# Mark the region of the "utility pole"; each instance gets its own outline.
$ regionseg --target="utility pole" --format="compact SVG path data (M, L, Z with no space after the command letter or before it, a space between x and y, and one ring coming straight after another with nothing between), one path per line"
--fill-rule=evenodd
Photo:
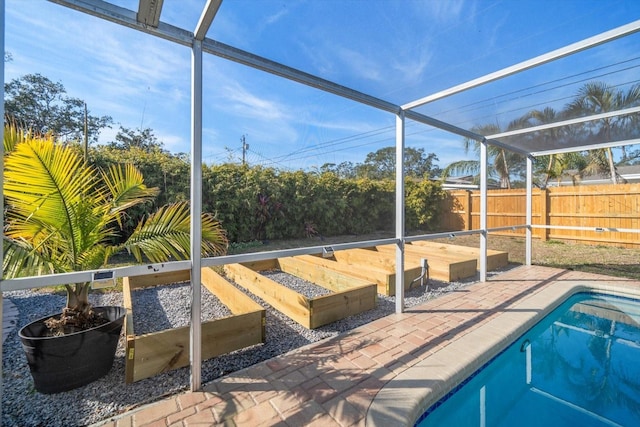
M84 106L84 163L86 164L88 160L88 116L87 105L85 101Z
M245 134L244 136L243 134L241 138L242 146L242 164L245 165L246 163L246 153L249 148L249 146L246 142Z

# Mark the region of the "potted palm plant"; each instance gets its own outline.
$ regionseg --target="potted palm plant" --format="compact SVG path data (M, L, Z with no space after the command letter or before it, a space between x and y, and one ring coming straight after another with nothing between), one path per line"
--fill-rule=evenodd
M115 165L104 171L87 164L76 148L57 144L52 136L38 137L9 124L5 129L5 155L4 192L6 210L3 266L6 278L101 269L113 253L126 249L140 262L145 257L152 262L162 262L171 259L188 259L190 248L190 217L188 204L180 203L164 206L141 222L130 236L122 244L113 244L128 208L151 201L159 190L144 186L142 174L132 165ZM91 283L66 284L67 302L61 313L43 318L24 326L19 332L34 381L35 389L43 393L54 393L79 387L107 374L112 365L125 313L123 307L92 307L88 297ZM205 257L226 252L227 240L224 231L212 215L202 214L202 252Z

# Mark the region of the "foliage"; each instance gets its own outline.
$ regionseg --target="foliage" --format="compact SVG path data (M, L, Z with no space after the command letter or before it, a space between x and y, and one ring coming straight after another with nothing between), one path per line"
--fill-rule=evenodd
M55 135L58 139L68 141L80 141L84 139L85 116L85 102L80 99L65 96L66 90L61 83L56 83L39 74L28 74L5 84L5 114L17 122L25 129L29 129L36 134L43 135L50 134ZM102 128L111 126L112 118L108 116L99 117L87 114L86 119L88 138L89 142L96 142Z
M132 131L121 127L115 142L104 146L100 145L93 147L89 150L89 161L95 166L102 169L108 169L111 165L124 164L132 164L142 173L148 186L158 188L159 192L152 204L153 208L171 203L184 202L190 200L190 165L184 158L184 154L172 154L162 148L162 143L158 142L150 129ZM124 235L130 235L140 220L148 213L149 205L139 205L129 210L122 226Z
M353 179L357 178L380 179L395 179L396 148L392 146L383 148L367 154L364 163L360 163L354 164L350 162L343 162L337 165L329 163L325 164L320 168L320 172L330 172L341 178ZM428 178L440 175L442 171L433 163L438 160L437 156L433 153L426 154L423 148L416 149L411 147L405 147L404 154L404 172L406 177L421 178Z
M511 188L511 178L515 170L521 170L524 163L524 159L522 155L507 151L500 147L488 144L487 149L487 155L489 159L489 163L487 166L488 178L497 181L500 188ZM479 182L480 174L480 162L475 160L465 160L451 163L442 171L442 178L458 174L470 174L474 176L474 182ZM501 128L497 125L493 124L473 127L471 131L485 136L502 132ZM465 153L473 151L479 155L481 143L466 137L463 142ZM524 127L524 120L520 119L512 121L508 126L507 131Z
M393 180L343 179L330 172L318 173L279 171L274 169L233 164L207 166L203 172L203 209L214 213L224 226L231 241L240 242L246 241L303 237L316 237L346 234L361 234L382 230L393 230L395 210L395 184ZM432 228L437 215L434 210L442 196L439 184L432 184L427 181L415 180L420 184L409 183L407 197L412 197L413 220L407 225L416 228Z
M442 204L440 203L446 196L446 192L442 189L440 184L435 182L424 180L415 180L407 179L405 186L405 218L406 228L410 230L417 229L432 231L437 228L440 213L439 208Z
M640 84L633 85L627 91L619 90L603 82L589 82L580 88L574 97L560 112L549 107L531 111L509 123L507 130L520 129L545 124L549 124L572 118L620 110L640 105ZM612 141L622 141L640 137L639 114L627 114L566 126L540 130L513 138L526 139L537 144L541 150L552 148L557 144L586 145ZM535 162L536 179L539 186L546 187L550 180L570 176L576 184L583 176L604 173L609 173L613 183L624 182L617 173L612 147L596 150L559 154L537 158ZM498 147L489 145L488 150L491 165L489 172L493 177L500 176L501 187L508 188L511 177L524 177L524 163L521 156L510 154ZM478 162L474 161L454 162L445 168L444 177L459 173L477 173ZM628 152L626 146L621 146L621 164L632 164L638 161L640 150ZM496 123L473 127L475 132L485 136L502 132ZM472 145L477 150L479 143L465 139L464 146L467 152ZM509 137L502 141L508 143Z
M144 257L156 262L188 258L190 247L189 208L188 203L177 203L162 208L140 223L133 234L122 245L114 245L112 241L122 227L129 209L150 202L157 194L159 190L145 186L142 173L132 165L112 165L104 170L84 162L78 151L72 147L56 144L53 137L36 137L15 129L7 129L5 135L25 135L5 157L4 195L7 203L3 265L6 277L10 277L92 270L103 267L111 254L126 247L140 263ZM216 220L209 214L202 214L203 230L202 255L209 256L224 253L227 243L224 231ZM91 311L88 299L89 282L66 286L68 295L67 308L73 312L87 314Z

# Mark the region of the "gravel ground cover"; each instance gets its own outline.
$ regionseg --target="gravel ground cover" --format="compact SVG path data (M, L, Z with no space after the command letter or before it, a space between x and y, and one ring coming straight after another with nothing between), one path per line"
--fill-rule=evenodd
M35 391L16 328L3 344L3 367L2 426L63 426L67 427L88 425L114 416L137 406L151 402L189 388L189 368L182 368L130 384L124 384L124 338L121 337L113 367L108 375L86 386L67 392L47 396ZM202 382L206 383L224 375L284 353L309 343L332 337L395 312L395 298L379 295L376 308L313 330L306 329L274 309L259 298L248 294L266 309L266 343L254 346L204 361L202 367ZM134 291L134 315L136 332L157 330L169 326L174 327L188 324L190 299L188 282ZM18 324L21 327L34 320L60 311L65 302L65 294L39 291L5 292L4 298L9 298L18 308L20 314ZM423 287L416 287L406 293L406 306L411 307L473 283L469 281L446 283L431 281L429 290ZM318 291L318 286L284 273L269 272L271 278L296 289L300 293L311 295ZM212 294L203 291L203 320L227 315L228 311ZM122 292L91 294L91 300L94 305L122 305Z
M278 270L261 271L260 274L276 282L285 286L310 299L321 296L327 295L332 293L331 291L313 283L296 277Z
M188 326L190 321L191 287L189 282L132 290L132 305L134 325L134 332L138 335L179 327ZM230 316L231 312L217 297L202 286L201 291L201 320L205 321Z

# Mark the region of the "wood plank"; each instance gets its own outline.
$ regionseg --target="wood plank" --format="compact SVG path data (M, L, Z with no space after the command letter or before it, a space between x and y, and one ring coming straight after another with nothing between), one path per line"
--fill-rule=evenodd
M376 284L369 284L346 291L334 294L322 296L315 298L311 301L312 328L319 327L336 321L374 308L377 302Z
M416 241L411 244L415 246L428 248L433 251L448 254L460 253L475 257L477 261L477 268L479 268L479 248L470 247L427 241ZM508 265L508 252L487 249L487 269L490 271L504 267Z
M133 319L133 308L129 277L123 277L123 305L126 311L125 320L124 324L126 345L125 350L125 382L130 383L134 381L135 333Z
M472 256L467 254L457 253L443 253L435 251L430 252L425 248L418 246L406 244L405 247L405 258L410 257L439 259L441 260L454 262L457 261L464 261L472 259L476 259ZM395 256L395 245L380 245L373 248L379 252L390 253Z
M220 301L234 314L243 314L243 313L264 310L262 306L253 300L247 295L235 287L219 274L210 268L202 268L201 273L202 284L213 294L217 296Z
M259 271L270 270L279 268L277 259L269 259L267 260L256 261L248 262L241 264L255 271Z
M141 276L129 277L129 285L131 290L150 286L154 286L164 284L184 282L190 280L190 270L180 270L182 271L165 272L154 274Z
M356 277L343 274L335 270L331 270L323 267L315 263L310 262L299 257L287 257L278 259L279 266L282 271L318 285L334 292L340 292L352 289L357 286L365 286L373 283L373 281L366 281Z
M332 284L325 288L345 288L346 290L338 291L332 294L310 299L240 264L234 264L225 266L228 276L238 284L263 299L284 314L303 326L311 329L321 326L374 307L377 300L376 285L354 278L348 278L330 271L323 274L310 262L288 258L278 259L278 264L283 271L292 270L302 271L307 270L303 275L306 280L321 276ZM313 282L322 287L322 283ZM347 283L351 283L350 287L346 287ZM316 270L315 274L308 271ZM353 282L359 284L354 287Z
M413 270L420 274L421 266L421 260L426 257L429 267L429 275L431 279L450 282L476 276L476 260L469 256L459 257L449 257L440 255L426 256L422 253L409 250L405 250L405 271ZM395 260L395 247L392 245L384 245L373 248L365 249L371 252L376 253L376 252ZM407 285L406 278L405 280L405 287Z
M264 276L241 264L227 264L224 268L227 276L237 284L259 297L279 311L305 327L310 328L309 313L310 306L308 298Z
M347 250L337 251L334 254L334 258L338 261L353 265L364 265L364 266L373 264L378 266L382 266L387 271L395 272L396 261L395 258L395 252L391 256L386 252L384 253L367 249L356 248Z
M459 254L445 254L434 252L428 252L424 248L416 247L413 248L409 245L405 245L405 266L421 265L421 259L427 259L431 273L436 274L430 276L439 280L452 281L472 277L477 273L477 259L469 255ZM375 246L376 250L395 256L395 248L389 245Z
M334 258L322 258L318 256L308 255L303 255L295 257L320 265L322 268L334 270L346 275L360 278L366 281L375 283L377 286L377 292L381 294L391 296L395 295L395 266L389 267L387 262L380 258L380 263L376 264L371 259L363 264L349 264L339 261ZM411 265L405 265L404 277L405 289L409 289L410 283L421 274L421 267L418 261ZM384 254L380 254L380 257L387 256ZM370 251L373 255L376 252Z
M133 382L146 378L171 370L189 365L190 328L186 326L143 335L136 337L136 349L134 355ZM202 356L204 360L263 342L259 327L262 320L261 312L257 311L252 313L230 316L202 323Z
M235 314L234 315L202 323L202 357L206 359L264 342L265 336L266 310L219 275L212 268L202 268L202 284ZM131 288L132 278L127 277L123 279L123 302L127 312L125 321L126 349L125 381L129 383L153 376L165 371L189 365L189 354L190 332L189 327L169 329L153 333L136 336L133 329L133 317ZM178 275L171 273L154 274L154 281L137 281L137 287L154 286L184 281L185 275L183 271ZM190 272L186 271L189 278Z
M371 281L377 285L378 293L386 295L395 295L395 279L391 272L379 266L373 265L365 267L358 265L351 265L339 262L333 258L323 258L318 256L308 255L302 255L295 258L303 259L327 269L339 272L346 275L362 279L367 281Z

